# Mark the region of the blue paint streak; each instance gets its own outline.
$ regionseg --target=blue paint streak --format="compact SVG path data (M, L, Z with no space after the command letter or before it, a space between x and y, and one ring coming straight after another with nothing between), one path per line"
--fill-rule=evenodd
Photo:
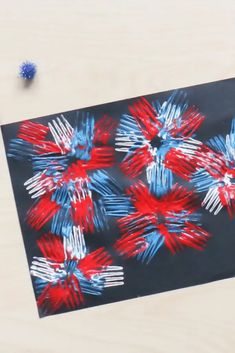
M207 172L203 169L201 169L192 175L191 181L195 186L198 192L203 192L208 191L208 189L214 186L218 186L220 183L221 185L223 184L219 182L219 180L213 177Z
M100 232L106 230L104 229L108 229L108 224L106 215L106 211L103 202L102 198L101 200L95 201L93 202L94 208L94 224L96 231Z
M89 160L90 158L90 153L93 146L94 130L94 118L90 113L86 113L82 113L81 122L78 129L76 126L74 133L71 143L71 151L69 154L81 160Z
M144 237L149 245L145 251L137 255L137 259L141 261L143 263L149 264L150 262L153 258L164 243L164 239L162 235L156 231L153 231Z
M123 217L127 216L132 213L136 211L130 199L131 198L126 195L109 195L104 197L103 196L102 200L106 213L108 216L117 217Z
M89 175L91 180L89 184L89 189L94 191L103 196L113 194L120 193L120 189L115 179L110 176L105 170L97 170Z
M175 90L163 104L158 101L151 102L153 106L159 117L159 121L162 121L163 126L159 132L159 137L163 138L164 140L170 137L174 126L180 127L182 123L182 116L188 107L187 95L186 92L179 90ZM171 120L171 125L168 124L169 120Z
M34 154L33 148L32 144L28 142L18 138L14 139L12 139L9 145L9 149L7 155L9 157L16 158L14 159L21 160L31 160Z
M59 156L52 156L45 154L47 155L43 155L33 156L32 159L32 163L33 171L36 173L41 171L46 170L47 175L53 175L54 173L55 172L60 171L64 171L68 166L68 161L69 161L67 157L58 155Z
M80 286L83 293L87 294L96 295L101 295L104 287L104 281L98 278L94 280L89 280L84 276L80 270L76 268L74 272L73 273L77 278L79 281Z

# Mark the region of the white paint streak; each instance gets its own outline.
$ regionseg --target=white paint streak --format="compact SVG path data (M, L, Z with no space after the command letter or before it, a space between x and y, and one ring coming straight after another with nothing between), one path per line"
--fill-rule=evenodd
M87 250L85 244L84 235L80 227L73 226L73 229L69 237L64 237L63 242L64 245L64 249L65 259L67 259L69 253L70 256L68 257L72 258L74 257L79 260L83 259L86 255Z
M71 140L73 136L74 132L74 130L67 120L65 119L63 115L62 114L60 119L58 116L56 120L52 120L52 123L49 122L48 125L51 133L55 141L55 142L60 149L62 154L66 154L66 150L69 150L71 146Z

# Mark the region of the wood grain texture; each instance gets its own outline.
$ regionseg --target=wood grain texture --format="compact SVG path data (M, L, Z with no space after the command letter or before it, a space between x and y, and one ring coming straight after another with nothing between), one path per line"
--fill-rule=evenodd
M42 0L38 1L22 0L0 0L0 122L5 123L44 115L178 87L211 81L235 76L235 0L199 0L195 1L185 0L112 0ZM36 307L29 275L6 162L1 140L0 155L0 262L0 353L62 353L67 352L158 353L235 353L235 281L231 279L210 284L108 305L43 319L38 318ZM26 59L33 59L38 65L38 74L33 83L27 87L17 76L18 63Z

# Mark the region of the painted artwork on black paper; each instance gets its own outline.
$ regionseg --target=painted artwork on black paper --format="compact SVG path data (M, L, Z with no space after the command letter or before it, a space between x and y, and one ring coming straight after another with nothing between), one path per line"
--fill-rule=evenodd
M234 231L235 199L235 79L231 79L91 107L5 125L2 129L12 183L35 295L40 317L45 316L213 281L235 276L235 235Z

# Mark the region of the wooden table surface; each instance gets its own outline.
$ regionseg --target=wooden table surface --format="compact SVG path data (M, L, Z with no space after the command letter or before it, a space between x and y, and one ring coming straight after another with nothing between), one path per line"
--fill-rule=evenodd
M0 0L0 122L5 123L54 113L178 87L212 81L235 76L235 0L190 0L112 0L54 0L22 1ZM62 353L66 352L161 353L235 353L235 280L231 279L195 287L46 318L39 320L32 289L3 147L1 140L0 179L0 284L0 353ZM26 59L31 59L38 64L38 74L33 83L27 87L17 76L18 64Z

